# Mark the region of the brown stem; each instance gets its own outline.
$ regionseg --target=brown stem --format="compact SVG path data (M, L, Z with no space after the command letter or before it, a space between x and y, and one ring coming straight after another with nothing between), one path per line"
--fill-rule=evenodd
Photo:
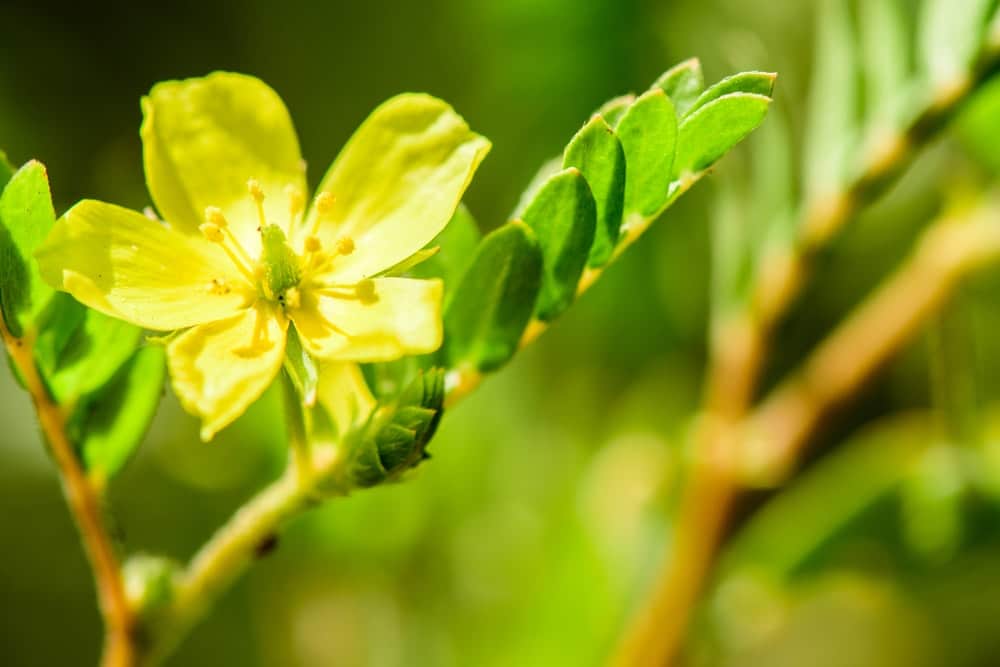
M78 527L84 548L91 565L101 612L105 625L105 639L101 664L105 667L132 667L135 662L133 632L135 619L126 595L120 564L104 520L99 495L81 467L73 445L66 434L64 413L51 398L36 369L33 352L33 341L31 337L15 338L0 317L0 332L11 359L21 376L32 398L41 428L58 469L68 506Z

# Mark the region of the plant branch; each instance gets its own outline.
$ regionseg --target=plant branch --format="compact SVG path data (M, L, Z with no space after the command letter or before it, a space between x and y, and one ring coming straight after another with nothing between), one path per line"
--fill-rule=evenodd
M949 298L962 278L986 264L1000 260L1000 208L984 208L975 212L972 217L938 222L926 232L909 260L818 347L799 369L782 382L762 403L746 426L746 463L750 477L774 484L784 479L799 460L799 455L826 416L854 395L874 373L920 330L922 326Z
M168 608L155 616L147 630L149 637L148 646L141 664L151 665L158 664L205 614L219 597L239 578L261 553L262 548L273 540L283 524L306 509L312 502L315 481L330 476L341 461L331 449L314 451L305 469L300 454L292 452L284 474L260 492L232 516L194 556L187 567L175 580L172 598Z
M586 268L577 286L576 293L578 299L602 276L606 269L626 251L678 198L689 190L711 170L704 170L691 175L678 182L676 187L660 210L650 216L634 215L625 220L621 228L621 236L609 261L600 267ZM473 392L481 383L485 376L479 370L471 369L455 369L449 372L446 382L448 386L445 407L450 408ZM523 349L548 330L551 323L533 319L526 328L519 342L519 349Z
M21 377L33 401L41 429L56 465L69 509L76 523L93 573L100 609L105 626L105 637L102 661L103 667L131 667L134 663L134 615L126 594L120 563L109 533L105 524L99 495L81 466L74 447L66 432L66 414L51 398L35 366L32 336L15 337L0 317L0 333L12 363Z
M922 324L947 300L961 278L985 264L1000 259L1000 209L983 207L968 217L935 223L923 236L911 258L822 344L805 363L748 417L739 417L748 407L738 401L750 399L745 390L723 391L706 399L717 401L706 417L698 438L695 461L678 510L674 548L668 556L649 602L630 629L613 663L618 667L641 667L671 664L682 647L687 626L722 540L729 511L748 475L776 483L793 468L801 452L826 415L850 398L885 362L919 331Z

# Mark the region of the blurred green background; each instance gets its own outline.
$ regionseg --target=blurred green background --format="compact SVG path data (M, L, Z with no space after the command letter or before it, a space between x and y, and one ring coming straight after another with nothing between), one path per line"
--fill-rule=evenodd
M716 183L741 171L746 146L678 205L555 328L445 418L430 460L402 484L359 493L311 512L288 527L277 549L240 582L169 664L179 666L507 666L601 664L669 544L670 512L682 472L683 446L700 393L708 314L710 227ZM17 164L35 156L47 164L58 211L85 196L139 208L148 205L141 166L139 98L157 81L229 69L258 75L275 88L292 111L313 185L355 127L380 101L402 90L426 91L446 99L495 145L465 200L485 228L502 223L540 163L558 152L595 107L614 95L643 88L681 58L700 56L710 81L740 69L778 70L777 108L799 129L808 82L814 3L802 0L457 0L338 2L278 2L56 3L7 0L0 5L0 144ZM962 448L944 441L929 382L932 352L945 333L924 337L825 432L817 452L854 434L861 424L904 410L909 414L869 431L780 497L753 496L745 511L761 510L738 537L697 621L686 657L692 665L1000 665L1000 522L997 511L1000 441ZM0 664L15 666L96 664L100 634L91 581L26 399L5 371L0 377ZM168 393L142 452L111 488L114 526L128 548L186 559L252 491L278 474L284 458L279 401L272 393L210 445L198 442L196 424ZM902 257L947 190L984 182L990 174L949 139L931 149L887 199L869 211L821 262L821 275L781 333L770 375L788 368ZM988 406L1000 376L996 277L985 276L966 287L946 321L958 323L971 388L970 410ZM997 166L995 115L987 109L964 137Z

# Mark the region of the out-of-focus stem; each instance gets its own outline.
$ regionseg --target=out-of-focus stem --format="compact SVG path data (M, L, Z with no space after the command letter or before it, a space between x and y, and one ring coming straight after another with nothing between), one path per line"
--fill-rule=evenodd
M939 222L926 232L910 259L820 345L798 370L781 383L760 405L746 426L746 454L750 475L773 484L786 477L797 462L803 448L828 414L855 394L874 373L919 331L921 327L946 301L962 278L985 264L1000 260L1000 209L991 208L978 211L974 219Z
M699 598L722 541L729 508L740 489L737 475L717 473L741 464L743 443L728 436L750 408L767 354L768 339L806 283L815 257L864 205L878 195L892 179L907 167L921 147L931 140L974 91L1000 66L1000 19L996 19L971 74L937 89L929 104L897 136L889 136L869 154L858 174L839 191L808 204L801 219L799 241L782 255L768 259L755 281L750 310L721 325L712 342L704 408L704 420L717 426L703 430L697 446L711 453L710 461L722 455L727 461L706 467L700 454L687 479L677 518L677 537L647 604L626 631L625 638L612 662L617 667L657 667L673 663L682 646L690 616ZM778 403L769 402L761 409L775 415L764 426L779 430L778 410L788 411L794 421L780 437L773 460L757 462L765 468L778 469L783 455L793 457L832 404L803 406L792 404L806 396L794 391L784 395ZM856 367L854 382L847 376L841 378L841 388L852 391L875 369L875 357L868 357L869 368ZM880 351L884 355L896 348L888 343ZM837 400L845 400L850 395L838 394Z
M130 667L135 664L134 627L134 615L126 594L120 563L104 519L99 494L83 470L72 443L66 433L66 414L51 398L35 366L32 336L15 337L0 317L0 333L11 360L23 380L34 404L40 426L57 467L68 506L78 528L83 546L89 560L95 582L100 609L105 626L105 639L101 664L105 667Z

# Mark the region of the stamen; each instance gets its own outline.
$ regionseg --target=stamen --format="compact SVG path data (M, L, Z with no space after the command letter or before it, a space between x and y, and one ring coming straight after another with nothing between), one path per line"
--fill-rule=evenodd
M266 218L263 206L265 195L260 183L256 179L252 178L247 181L248 192L255 203L258 215L260 229L262 230L267 224Z
M266 318L260 310L257 310L251 342L247 347L235 350L235 353L240 356L254 356L260 352L268 349L274 344L268 339L266 328L267 323Z
M206 222L198 227L205 238L211 242L219 244L240 272L253 282L252 272L249 267L254 265L233 234L222 211L216 207L208 207L205 212Z
M353 253L355 249L355 244L352 238L348 237L341 237L336 244L336 249L338 253L345 256Z
M370 279L363 279L355 285L355 292L359 300L364 304L369 305L378 302L378 296L376 292L374 282Z
M322 246L320 240L315 236L310 236L305 239L304 248L307 253L314 253L319 251Z
M289 226L293 225L299 213L300 215L304 208L304 196L300 190L295 185L289 185L285 187L285 192L289 200Z
M214 243L222 243L225 241L225 237L220 227L213 223L206 222L199 226L199 229L206 239Z
M309 233L310 236L316 236L321 222L324 218L328 218L334 210L335 200L335 196L328 192L321 192L315 197L314 205L316 213L313 217L313 221Z

